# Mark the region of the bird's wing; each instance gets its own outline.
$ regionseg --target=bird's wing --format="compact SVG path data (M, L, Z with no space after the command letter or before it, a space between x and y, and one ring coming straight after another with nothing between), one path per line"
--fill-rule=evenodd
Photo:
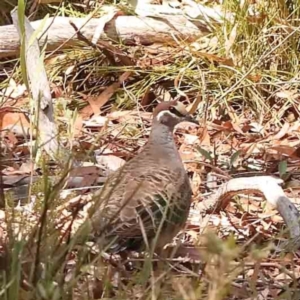
M117 244L140 243L155 236L161 227L160 223L164 222L164 226L170 222L171 227L173 223L184 223L187 217L187 213L189 208L189 197L191 197L190 185L185 173L181 169L167 170L153 166L148 168L140 169L134 168L134 173L129 171L133 168L124 169L119 172L114 173L109 179L106 189L101 197L103 200L92 219L94 228L97 233L105 231L105 235L114 238Z
M125 188L119 190L118 196L115 201L118 201L122 206L116 225L113 229L114 234L124 237L133 237L147 234L148 237L155 235L161 223L178 223L185 222L187 207L189 204L184 200L190 196L184 194L189 192L189 184L184 180L186 175L174 170L173 172L169 170L167 175L157 172L150 172L149 175L145 174L143 176L131 178L126 184ZM182 177L182 184L178 179ZM154 181L153 176L156 177Z

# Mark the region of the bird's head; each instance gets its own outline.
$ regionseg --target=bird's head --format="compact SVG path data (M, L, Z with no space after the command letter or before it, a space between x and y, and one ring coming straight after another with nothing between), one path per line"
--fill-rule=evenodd
M172 101L166 102L160 102L162 103L158 104L153 113L153 123L166 125L167 126L171 128L173 128L178 124L182 122L191 122L197 124L199 124L193 116L187 111L185 106L180 102L176 100Z

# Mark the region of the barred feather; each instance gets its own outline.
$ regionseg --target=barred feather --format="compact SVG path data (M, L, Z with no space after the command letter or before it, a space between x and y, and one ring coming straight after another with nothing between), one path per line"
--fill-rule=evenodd
M192 194L190 183L173 139L173 129L178 121L178 115L176 121L172 120L169 125L154 120L149 140L142 151L119 170L109 177L101 195L94 214L91 218L95 235L101 236L105 245L109 245L112 251L117 251L125 249L134 250L144 247L150 247L152 242L156 239L156 248L161 248L173 238L184 225L188 216ZM168 109L168 106L160 109L162 110ZM174 105L173 101L168 105Z

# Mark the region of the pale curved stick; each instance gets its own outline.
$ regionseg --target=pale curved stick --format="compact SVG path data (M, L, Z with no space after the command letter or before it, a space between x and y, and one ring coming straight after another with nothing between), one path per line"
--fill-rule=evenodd
M300 248L300 213L296 207L285 194L280 185L283 181L280 179L269 176L258 176L256 177L244 177L231 179L220 187L216 193L211 198L200 203L200 213L203 214L203 213L213 209L218 210L227 206L232 197L240 193L260 193L265 197L266 201L276 207L282 217L290 232L291 240L287 243L284 244L284 249L291 245L296 248Z

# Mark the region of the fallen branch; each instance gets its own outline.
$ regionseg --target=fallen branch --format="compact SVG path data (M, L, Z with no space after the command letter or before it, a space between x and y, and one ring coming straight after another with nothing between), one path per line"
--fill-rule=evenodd
M125 16L120 16L107 23L103 35L112 40L120 40L125 44L139 44L148 45L157 42L162 42L169 43L174 42L174 36L179 40L183 40L189 42L193 41L202 36L206 35L210 31L204 26L197 26L183 16L166 16L166 20L162 19L156 19L149 17ZM53 18L49 18L45 23L42 30L40 30L38 37L43 36L39 41L40 46L45 44L47 37L47 51L52 51L57 49L70 48L81 44L76 33L70 22L72 22L88 40L92 40L95 31L99 23L99 19L72 18L62 17L57 17ZM17 31L13 25L8 25L0 27L0 57L15 56L19 54L19 39ZM31 26L35 29L39 28L43 20L31 22Z
M215 212L220 210L226 208L232 197L240 193L248 194L253 193L258 193L264 196L267 202L274 206L282 217L290 232L291 240L280 247L286 249L296 248L300 248L300 213L296 207L285 194L281 187L279 186L283 181L270 176L258 176L256 177L249 177L235 178L230 180L219 188L216 194L215 194L209 199L205 200L197 207L201 214L206 214L210 211L214 210Z

